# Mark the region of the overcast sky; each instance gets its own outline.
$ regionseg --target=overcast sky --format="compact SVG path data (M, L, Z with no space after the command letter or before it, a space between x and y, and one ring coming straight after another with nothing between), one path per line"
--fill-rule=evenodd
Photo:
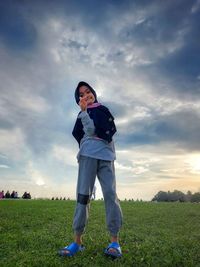
M128 198L149 200L160 190L177 190L195 192L200 190L200 36L199 28L200 22L200 0L138 1L117 0L87 1L15 1L0 1L0 151L0 190L17 190L20 195L25 191L30 191L33 197L66 197L75 198L77 167L76 155L78 151L78 145L71 134L79 109L74 98L74 91L78 82L83 80L89 83L96 90L99 102L109 107L114 116L118 131L114 138L117 155L116 165L117 191L120 199ZM100 186L97 181L97 196L102 197Z

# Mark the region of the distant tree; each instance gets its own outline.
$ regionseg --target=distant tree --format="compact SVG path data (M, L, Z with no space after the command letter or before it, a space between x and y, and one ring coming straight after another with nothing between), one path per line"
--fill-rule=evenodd
M159 191L153 198L152 201L156 201L160 202L165 201L169 201L168 194L168 193L163 191Z
M191 197L191 202L198 202L199 204L200 200L200 192L196 192L198 193L194 193Z
M175 190L171 193L169 193L169 201L177 201L184 202L185 200L185 194L183 192L176 190Z
M188 190L186 195L185 196L185 201L190 202L191 202L192 196L192 192Z
M54 197L52 197L52 200L54 200Z
M192 194L192 192L188 190L186 194L178 190L174 190L173 192L167 191L169 192L160 191L153 197L152 201L156 201L160 202L164 201L169 202L173 202L177 201L184 202L200 202L200 192L199 192Z

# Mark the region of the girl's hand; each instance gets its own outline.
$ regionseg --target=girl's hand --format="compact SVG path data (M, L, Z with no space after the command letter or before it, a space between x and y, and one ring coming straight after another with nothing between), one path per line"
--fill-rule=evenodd
M79 105L81 109L81 111L86 111L87 109L87 102L86 97L80 97Z

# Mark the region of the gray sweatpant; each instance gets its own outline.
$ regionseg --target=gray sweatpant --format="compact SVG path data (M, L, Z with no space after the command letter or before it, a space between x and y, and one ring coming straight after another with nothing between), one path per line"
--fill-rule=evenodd
M79 169L77 187L77 203L74 216L73 227L75 234L79 235L83 234L88 219L89 211L89 203L92 193L95 181L96 176L98 177L102 190L104 198L106 213L106 220L107 226L111 236L117 236L117 235L122 224L122 214L118 198L116 192L116 183L114 167L114 161L109 161L101 160L83 156L80 156L79 161Z

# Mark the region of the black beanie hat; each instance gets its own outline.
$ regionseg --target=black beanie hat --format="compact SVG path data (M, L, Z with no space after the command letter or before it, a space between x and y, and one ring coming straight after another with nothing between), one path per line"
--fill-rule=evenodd
M80 99L79 92L79 88L82 86L87 86L90 90L91 91L95 98L95 102L97 102L97 96L95 90L87 83L83 81L79 82L75 91L75 99L77 104L79 104Z

